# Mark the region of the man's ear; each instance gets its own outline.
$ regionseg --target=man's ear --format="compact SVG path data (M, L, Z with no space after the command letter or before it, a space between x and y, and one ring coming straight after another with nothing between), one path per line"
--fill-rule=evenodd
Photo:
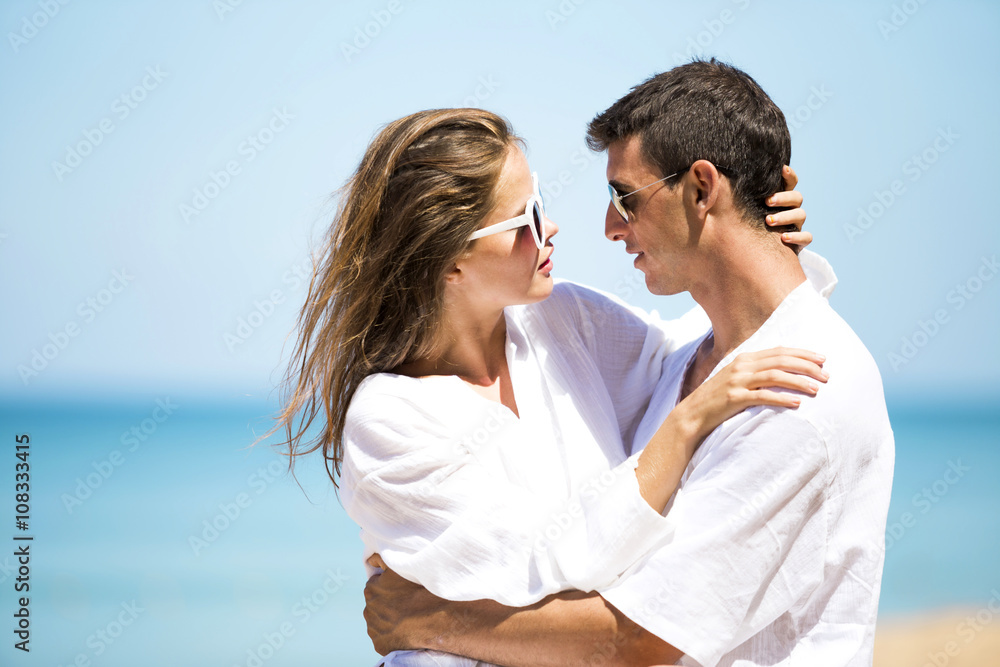
M720 195L721 187L721 175L713 164L707 160L699 160L693 163L689 171L689 182L692 186L692 192L694 199L692 203L699 218L704 219L707 214L717 203Z

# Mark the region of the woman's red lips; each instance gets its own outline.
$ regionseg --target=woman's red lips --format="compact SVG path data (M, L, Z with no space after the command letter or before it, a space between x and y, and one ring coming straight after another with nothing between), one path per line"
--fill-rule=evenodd
M550 272L553 266L551 259L552 258L548 258L539 266L538 271L545 273Z

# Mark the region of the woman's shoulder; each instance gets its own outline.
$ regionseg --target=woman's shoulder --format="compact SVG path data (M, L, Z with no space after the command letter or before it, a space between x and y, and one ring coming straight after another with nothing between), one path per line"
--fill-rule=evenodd
M376 373L365 378L356 390L346 414L344 429L346 455L364 452L367 457L377 452L379 457L391 457L414 451L431 443L448 441L451 433L448 411L453 404L450 387L446 377L417 378L389 373Z
M448 378L444 377L416 377L386 372L379 372L367 376L358 386L351 401L348 412L348 420L354 412L356 416L369 416L374 414L390 417L394 415L410 416L415 412L429 412Z

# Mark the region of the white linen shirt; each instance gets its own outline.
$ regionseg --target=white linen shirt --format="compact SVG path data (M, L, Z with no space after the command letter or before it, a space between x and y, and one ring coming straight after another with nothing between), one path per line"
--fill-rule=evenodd
M740 413L719 426L697 450L665 512L673 527L673 540L644 557L601 595L620 611L652 633L686 653L681 665L844 667L870 667L884 553L884 535L892 478L894 446L877 365L856 335L809 283L804 283L791 292L759 330L719 363L712 375L739 354L784 345L824 353L830 378L815 397L804 397L799 409L756 407ZM666 359L661 380L635 438L639 451L678 400L684 377L700 343L699 339Z
M345 510L361 527L365 559L377 551L390 568L441 597L454 600L493 599L510 606L527 606L550 594L572 588L589 591L609 584L639 556L669 536L669 523L642 499L634 471L637 461L627 459L623 442L631 440L658 380L664 356L706 330L710 322L699 308L677 321L665 323L610 296L573 283L559 282L544 303L506 308L507 358L520 418L503 405L480 396L456 376L411 377L382 372L365 379L353 398L347 416L340 494ZM389 654L385 665L477 665L476 661L435 652L407 651Z
M362 383L352 400L347 416L340 496L347 514L362 527L363 559L378 552L389 567L442 598L454 600L492 599L510 606L527 606L554 592L571 589L590 591L609 586L637 559L670 539L673 525L641 499L634 471L638 458L626 456L661 374L663 360L679 347L703 334L711 323L699 307L678 320L665 322L609 295L570 282L558 281L551 296L541 303L505 308L507 331L506 353L520 418L504 406L484 398L455 376L410 377L388 373L373 374ZM386 656L385 666L478 665L477 661L430 651L401 651ZM804 268L817 285L831 290L835 280L825 261L805 250L800 256Z

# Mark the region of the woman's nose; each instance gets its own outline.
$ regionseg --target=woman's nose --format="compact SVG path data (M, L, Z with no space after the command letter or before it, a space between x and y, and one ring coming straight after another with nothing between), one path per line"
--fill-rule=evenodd
M547 240L551 238L557 234L559 230L558 225L552 220L546 216L544 217L545 239Z

